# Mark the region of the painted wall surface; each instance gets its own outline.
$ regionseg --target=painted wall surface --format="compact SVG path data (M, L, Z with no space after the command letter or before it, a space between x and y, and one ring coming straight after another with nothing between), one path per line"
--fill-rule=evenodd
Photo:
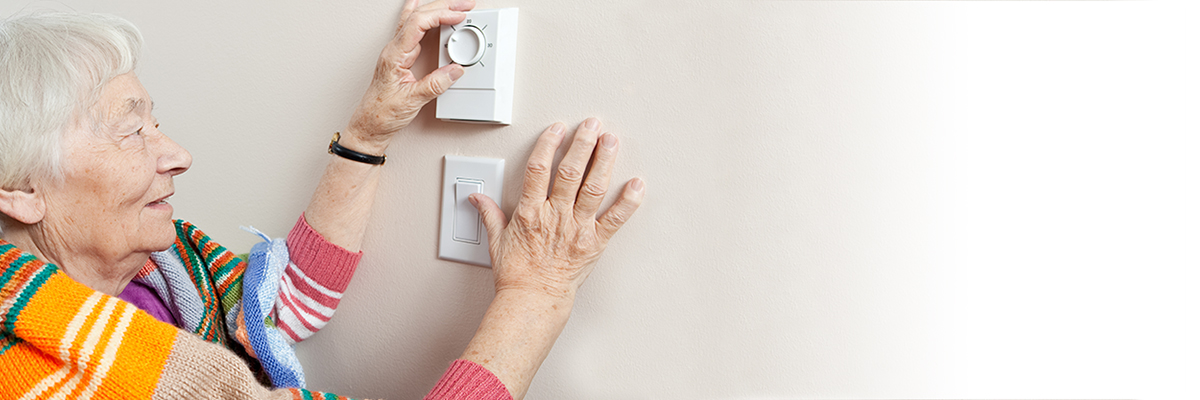
M511 127L438 122L429 108L393 142L364 250L366 255L332 325L298 348L311 387L357 397L419 398L466 345L491 298L490 270L436 259L442 157L447 154L507 158L504 209L513 209L523 163L538 133L555 120L572 125L596 115L623 141L613 187L637 175L648 181L647 203L615 239L582 292L572 319L533 383L530 399L972 398L1196 398L1197 394L1197 188L1195 102L1196 41L1176 3L1160 2L1073 3L760 2L649 2L481 1L480 8L521 7L515 117ZM246 252L256 238L237 229L244 224L282 237L306 205L326 160L330 134L344 126L368 82L378 51L393 32L398 2L216 1L62 1L74 9L115 13L139 25L147 41L140 77L156 101L161 128L195 155L192 170L177 179L176 211L230 247ZM0 8L5 16L27 6L23 0L7 0ZM421 72L435 68L429 55L419 63Z

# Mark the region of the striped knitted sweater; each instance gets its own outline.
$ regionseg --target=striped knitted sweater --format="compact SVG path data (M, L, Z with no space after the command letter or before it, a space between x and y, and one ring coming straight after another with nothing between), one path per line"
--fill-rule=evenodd
M243 346L258 359L251 366L261 366L270 382L276 387L305 387L303 371L291 345L312 335L331 318L357 262L358 254L353 254L349 263L334 263L323 268L307 263L312 272L335 271L320 277L324 284L308 277L300 266L290 261L288 246L282 238L273 240L258 231L263 241L256 245L246 262L213 241L190 223L176 220L177 242L170 250L152 253L150 261L134 279L162 294L176 326L195 333L204 339L237 350ZM289 238L293 238L299 230L319 238L301 217ZM328 279L329 275L341 275L341 279ZM239 336L242 340L231 342ZM327 243L325 247L337 247Z
M176 221L177 240L172 249L156 254L137 278L169 296L165 300L184 330L161 322L131 304L93 290L69 278L56 267L0 239L0 353L0 399L86 398L341 398L334 395L293 388L272 390L259 384L243 360L225 348L239 346L230 337L240 308L259 308L260 325L271 327L278 341L290 343L303 337L279 328L285 318L278 310L288 308L306 315L292 315L292 324L310 334L319 326L307 326L303 320L327 320L332 308L321 318L300 306L296 293L313 287L288 283L289 279L303 279L291 271L284 273L276 250L276 266L259 273L259 281L284 277L277 293L267 293L258 301L243 299L242 284L247 275L247 263L222 248L189 223ZM508 393L495 377L477 365L459 359L452 366L428 398L508 398ZM252 336L250 341L261 360L281 349L258 345ZM189 290L181 290L179 271L196 285ZM256 247L260 259L272 249ZM295 266L287 260L285 247L282 265ZM195 293L195 298L180 296L178 292ZM289 307L282 298L289 297L295 303ZM272 316L282 322L273 324Z
M147 266L138 277L157 276L162 287L174 291L167 301L175 306L195 302L189 312L174 311L190 333L159 321L126 302L91 289L67 277L56 265L48 264L0 239L0 326L0 394L0 398L27 399L54 398L305 398L333 396L294 388L273 391L259 384L243 360L221 346L230 344L227 321L233 321L240 304L246 263L213 241L189 223L176 221L177 241L169 251L155 253L154 264L186 267L186 275L195 286L186 290L161 274L174 269ZM191 293L196 298L187 300L189 296L176 296L177 292Z

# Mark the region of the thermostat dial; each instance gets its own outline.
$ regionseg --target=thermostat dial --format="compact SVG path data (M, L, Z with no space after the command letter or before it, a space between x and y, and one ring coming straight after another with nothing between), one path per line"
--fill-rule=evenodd
M486 41L483 32L475 26L468 25L459 29L452 33L446 45L447 51L449 56L452 61L463 66L470 66L478 62L483 58L486 45Z

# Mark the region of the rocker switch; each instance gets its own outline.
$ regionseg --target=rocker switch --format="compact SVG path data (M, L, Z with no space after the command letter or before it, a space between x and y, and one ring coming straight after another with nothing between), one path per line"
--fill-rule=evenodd
M482 192L483 185L482 181L471 180L460 178L455 183L455 208L453 235L453 240L467 243L476 244L480 244L480 216L475 207L471 205L468 199L470 194Z
M438 257L441 259L487 267L491 266L488 237L482 223L482 219L475 207L470 204L468 197L473 193L480 193L492 199L498 206L503 204L502 199L504 160L500 159L446 155L442 179L440 226L438 236Z

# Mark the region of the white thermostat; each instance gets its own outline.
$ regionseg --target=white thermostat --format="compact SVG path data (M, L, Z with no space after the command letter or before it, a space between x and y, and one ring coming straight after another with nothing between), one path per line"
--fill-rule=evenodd
M441 27L439 67L453 62L462 65L465 71L463 76L437 99L436 117L443 120L480 123L511 124L515 69L518 8L513 8L467 11L465 20L457 25Z

